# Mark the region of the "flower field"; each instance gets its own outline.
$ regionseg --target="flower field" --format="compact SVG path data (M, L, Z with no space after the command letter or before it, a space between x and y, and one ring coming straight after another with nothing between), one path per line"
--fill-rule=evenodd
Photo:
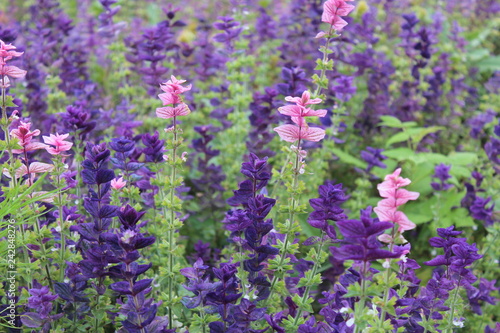
M204 1L126 0L0 0L0 165L0 251L1 255L0 332L185 333L294 333L473 332L500 333L500 33L500 4L493 0L210 0Z

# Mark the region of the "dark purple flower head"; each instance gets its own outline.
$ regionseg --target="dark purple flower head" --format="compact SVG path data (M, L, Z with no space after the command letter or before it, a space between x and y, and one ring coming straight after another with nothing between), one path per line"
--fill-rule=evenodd
M314 210L310 215L308 219L308 223L315 228L317 228L327 233L330 238L335 239L336 236L335 225L329 225L328 221L336 222L344 220L348 217L343 212L344 210L339 206L347 200L347 197L342 188L342 184L334 184L331 182L327 182L323 185L319 186L319 198L311 199L308 201Z
M217 17L222 22L216 22L213 26L218 30L222 30L223 32L215 35L214 40L221 43L225 43L229 50L233 50L231 45L233 40L237 39L240 34L244 28L240 27L240 23L236 21L231 17Z
M279 83L275 86L280 94L286 96L301 96L303 92L307 89L306 85L308 82L307 76L304 70L298 67L287 66L282 68L281 77L284 83Z
M435 172L433 176L433 178L437 178L439 182L440 183L434 182L431 183L432 188L437 191L444 191L454 186L451 184L447 184L446 181L452 177L448 174L452 166L441 163L441 164L435 166Z
M147 133L143 135L141 139L145 147L142 152L145 156L145 162L152 162L157 163L163 160L163 154L164 140L159 140L159 134L156 130L153 136Z
M405 21L406 22L402 24L401 28L404 30L412 30L419 22L419 20L414 13L410 13L412 14L406 14L402 15L402 16Z
M475 139L479 139L481 137L480 136L484 135L484 128L486 125L494 120L496 115L496 112L490 109L489 109L484 112L472 118L468 121L468 124L471 128L470 132L470 136Z
M51 293L48 286L39 286L39 288L35 288L29 289L29 293L32 296L28 298L28 307L36 311L40 316L43 319L47 318L52 310L53 306L52 302L59 297Z
M487 206L490 202L492 198L491 197L485 198L480 197L476 196L472 204L469 209L472 217L476 219L484 221L486 226L492 225L495 221L494 211L495 203L491 203L488 208Z
M254 154L252 152L249 157L249 161L242 163L241 173L250 179L244 181L239 184L239 189L234 191L234 196L227 200L228 204L232 206L237 206L241 204L245 205L249 198L256 195L257 192L266 186L271 176L271 175L268 171L267 157L260 159Z
M379 149L368 146L366 150L362 150L360 155L363 160L367 162L368 165L364 171L371 174L371 170L375 167L379 167L385 169L386 166L382 161L388 158L384 155L381 153L385 150Z
M130 230L134 230L137 228L137 224L142 217L147 212L138 212L133 208L129 205L125 205L127 206L123 207L119 210L118 211L118 215L120 222L125 230L130 229Z
M500 167L500 138L490 137L490 141L489 141L485 144L484 149L490 161L498 168Z
M343 102L346 102L350 100L352 96L356 94L357 89L354 83L354 76L347 76L341 75L335 80L335 84L329 89L336 94L334 96Z
M83 104L77 104L75 105L71 105L66 108L66 112L61 115L65 131L70 132L79 131L79 135L83 138L96 127L96 122L90 120L91 116L90 111L84 108Z
M275 39L277 36L277 28L276 23L273 18L273 17L268 14L265 9L261 7L259 10L260 14L257 18L255 25L256 30L260 40L263 41L270 39Z
M370 261L379 259L400 257L402 253L396 253L386 250L382 250L382 244L376 238L386 230L395 227L391 222L381 222L376 218L371 218L372 208L369 207L361 212L360 220L347 220L336 222L340 232L344 237L343 244L339 248L331 247L332 254L336 259L343 260Z
M117 152L122 153L129 153L133 150L135 146L134 142L128 139L124 138L113 138L109 144L110 148Z

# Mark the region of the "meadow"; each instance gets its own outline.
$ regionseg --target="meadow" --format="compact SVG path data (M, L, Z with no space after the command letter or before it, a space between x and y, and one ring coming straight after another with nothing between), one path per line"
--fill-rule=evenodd
M0 167L0 252L1 256L0 332L262 333L500 332L500 55L500 4L493 0L222 0L218 1L114 0L0 0Z

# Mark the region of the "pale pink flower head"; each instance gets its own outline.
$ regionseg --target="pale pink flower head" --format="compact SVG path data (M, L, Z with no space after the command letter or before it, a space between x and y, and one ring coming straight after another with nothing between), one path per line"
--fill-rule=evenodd
M170 93L163 93L158 95L163 104L163 105L178 104L182 103L182 100L179 95Z
M293 143L299 140L306 140L310 141L317 142L323 139L325 135L325 130L317 127L310 127L306 125L304 126L298 126L290 124L282 125L275 128L274 129L278 134L282 140Z
M0 40L0 64L5 64L5 62L13 58L14 57L19 57L25 52L22 52L12 51L16 49L16 47L10 44L7 44Z
M123 181L123 177L118 177L120 178L116 178L112 180L111 181L110 186L115 190L119 190L126 186L126 182L124 179Z
M282 107L278 108L278 110L281 114L291 116L293 121L294 118L299 118L316 116L317 117L323 117L327 114L327 110L315 110L310 108L304 107L297 105L287 105Z
M6 44L0 39L0 75L15 78L21 78L26 75L26 71L19 68L15 66L10 66L6 65L7 61L13 58L13 57L17 57L21 56L24 52L20 52L12 51L16 49L16 47L10 44ZM4 88L8 87L9 83L5 82L6 78L4 78Z
M409 179L400 177L401 168L397 168L392 174L386 175L382 183L377 185L377 189L378 189L381 197L386 198L394 197L394 191L399 188L409 185L412 181ZM418 193L414 192L417 194L418 198ZM413 198L409 200L414 200Z
M49 138L48 136L43 136L44 142L49 145L55 146L55 148L51 147L47 147L46 149L50 154L54 155L69 156L67 155L60 154L71 149L73 143L67 141L63 141L70 135L68 134L61 134L63 135L55 134L50 134Z
M190 113L190 109L189 108L186 104L182 103L175 107L165 106L167 107L158 108L156 109L156 113L157 117L165 119L167 119L179 116L184 116L189 114Z
M318 104L322 102L322 99L318 98L314 99L311 99L311 97L310 92L306 90L306 91L303 92L301 97L295 97L289 96L285 97L286 101L294 103L299 106L305 107L308 105L314 104Z
M386 221L394 223L399 226L398 231L401 232L415 228L415 224L409 220L407 216L402 212L397 210L398 207L406 203L410 200L415 200L419 197L419 193L406 190L401 188L408 185L412 182L409 179L400 177L401 168L397 168L392 174L386 176L383 182L377 186L381 197L386 199L381 200L374 209L375 212L381 221L386 222Z
M170 80L166 82L161 84L161 89L167 93L178 95L190 90L191 90L192 85L191 84L185 87L182 86L182 83L186 82L186 80L178 80L172 75Z
M331 25L335 30L340 31L347 25L347 22L340 17L343 16L347 16L354 8L354 6L346 3L344 0L329 0L324 3L323 10L322 21Z
M46 148L46 145L42 143L36 141L32 141L33 137L40 135L40 130L36 129L32 131L30 130L31 124L30 122L25 122L27 123L21 121L20 125L15 129L11 130L10 135L14 138L19 139L18 144L24 148L22 149L14 149L12 153L19 154L26 152Z

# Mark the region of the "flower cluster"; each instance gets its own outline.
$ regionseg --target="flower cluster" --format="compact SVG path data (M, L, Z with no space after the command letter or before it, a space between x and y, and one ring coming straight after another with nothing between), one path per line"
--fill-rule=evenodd
M0 39L0 75L2 76L1 85L2 89L8 88L10 85L8 77L15 78L23 78L27 72L15 66L7 65L7 62L15 57L19 57L24 53L15 51L16 47L10 44L3 43L5 42Z
M305 140L317 142L323 139L326 131L318 127L310 127L306 122L304 118L307 117L325 117L327 110L315 110L307 106L321 103L323 101L319 98L311 99L310 91L304 91L301 97L293 97L289 96L285 98L286 101L295 103L295 105L289 105L281 107L278 110L281 114L289 116L294 124L281 125L273 129L279 134L279 135L282 140L293 143L299 140L299 147L301 140Z
M397 168L392 174L386 176L383 182L377 186L381 197L386 199L381 200L374 209L375 212L381 221L394 223L398 226L398 230L400 233L415 228L415 224L409 220L403 212L398 211L398 207L406 203L410 200L415 200L421 195L417 192L413 192L400 188L410 184L412 182L409 179L400 177L401 168Z
M156 113L157 117L166 119L173 118L180 116L184 116L189 114L190 112L188 105L183 102L180 95L185 92L191 90L191 84L185 87L184 88L181 84L187 81L183 80L178 80L172 75L170 80L160 85L164 93L158 95L164 105L175 105L174 107L168 106L156 109Z

